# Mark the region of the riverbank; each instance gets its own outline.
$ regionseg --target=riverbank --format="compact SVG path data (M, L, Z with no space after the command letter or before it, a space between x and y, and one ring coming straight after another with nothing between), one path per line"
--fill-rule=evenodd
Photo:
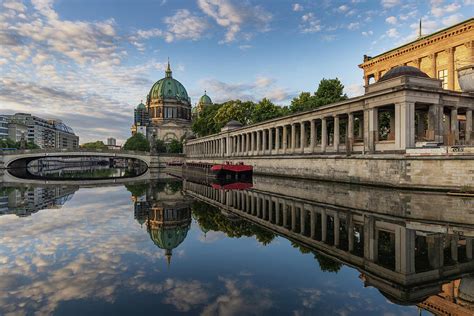
M346 183L361 184L412 189L451 191L469 191L474 189L474 155L444 156L410 156L393 154L385 154L381 155L360 155L356 156L336 155L292 155L248 157L232 157L224 159L212 158L187 158L186 163L202 163L215 164L227 161L234 163L242 163L254 166L254 174L261 175L290 177L295 178L341 182Z

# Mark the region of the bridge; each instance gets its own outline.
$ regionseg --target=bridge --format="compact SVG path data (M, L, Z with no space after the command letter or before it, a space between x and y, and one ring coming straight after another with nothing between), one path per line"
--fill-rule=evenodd
M100 149L88 149L79 148L75 149L52 149L26 150L4 151L0 152L0 178L1 182L14 183L32 183L30 184L53 183L60 184L60 180L47 180L49 181L34 179L29 180L16 178L8 172L8 169L15 168L21 168L26 167L29 162L43 158L80 157L93 157L112 158L135 159L145 163L148 169L146 173L134 179L137 180L141 179L148 180L156 169L161 168L166 166L168 162L175 162L183 160L183 155L179 154L154 154L149 152ZM120 183L126 180L117 179L115 181ZM95 184L102 180L92 180ZM110 180L104 180L104 184L110 182ZM85 185L89 181L83 181Z

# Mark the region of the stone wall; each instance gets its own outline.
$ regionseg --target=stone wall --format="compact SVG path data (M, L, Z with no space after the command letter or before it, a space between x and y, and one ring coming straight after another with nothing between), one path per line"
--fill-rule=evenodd
M298 156L231 158L224 160L235 163L242 162L253 166L255 174L269 175L342 182L350 183L425 189L456 190L461 188L474 186L474 157L406 157L398 155L371 156L367 155L357 157L335 156ZM186 162L222 163L223 159L208 159L186 158Z

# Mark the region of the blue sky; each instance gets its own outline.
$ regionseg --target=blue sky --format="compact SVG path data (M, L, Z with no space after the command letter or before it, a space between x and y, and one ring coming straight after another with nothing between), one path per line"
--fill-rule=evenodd
M302 91L314 91L321 78L341 78L350 97L362 94L362 71L357 67L364 54L374 55L416 38L419 18L423 19L423 33L427 34L474 16L474 0L432 1L400 0L305 1L255 1L217 0L178 1L154 0L119 1L105 0L44 0L18 1L2 0L0 14L0 113L29 112L40 116L64 119L81 137L81 142L116 136L120 143L129 136L134 107L145 97L153 83L162 77L167 58L171 61L174 77L184 84L194 104L206 89L214 102L221 102L234 98L258 100L266 96L278 104L287 104Z

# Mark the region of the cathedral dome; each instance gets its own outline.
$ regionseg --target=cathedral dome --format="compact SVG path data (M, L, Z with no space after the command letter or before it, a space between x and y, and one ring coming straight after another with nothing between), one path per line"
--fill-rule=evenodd
M139 110L146 110L146 106L141 102L137 107L136 109Z
M391 69L386 73L379 79L379 82L406 75L409 76L428 78L429 78L429 76L418 68L410 66L398 66Z
M156 99L170 99L175 100L182 103L190 104L190 99L185 88L180 82L172 77L172 73L169 63L167 69L165 73L165 77L157 81L152 87L150 91L148 96L151 100Z
M210 105L212 104L212 100L211 99L206 93L205 91L205 94L200 98L199 103L199 104L206 105Z

